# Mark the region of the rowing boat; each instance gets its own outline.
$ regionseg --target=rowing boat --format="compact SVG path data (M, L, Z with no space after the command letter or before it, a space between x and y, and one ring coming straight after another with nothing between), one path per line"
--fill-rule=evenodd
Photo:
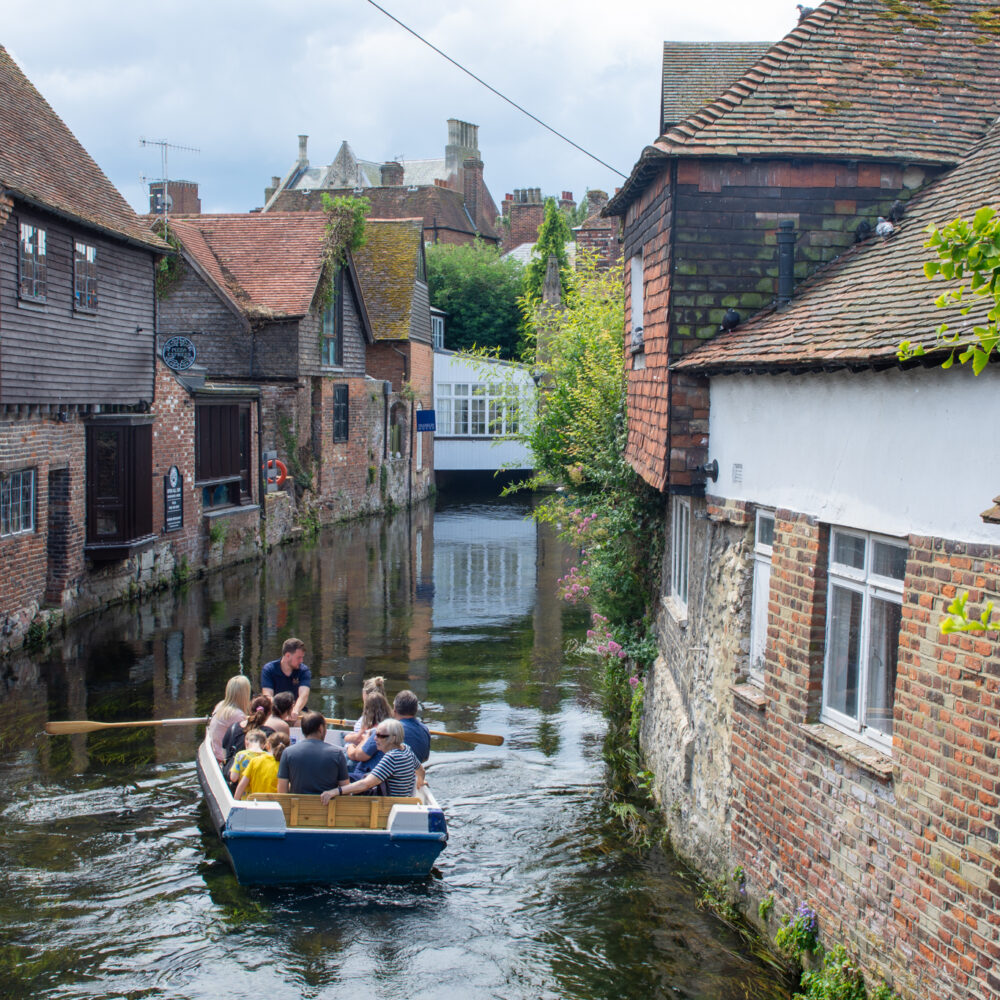
M444 814L427 786L417 789L415 797L337 796L324 806L319 796L270 793L235 801L215 757L207 735L197 753L197 773L215 826L240 884L333 883L347 881L384 881L425 877L448 841Z

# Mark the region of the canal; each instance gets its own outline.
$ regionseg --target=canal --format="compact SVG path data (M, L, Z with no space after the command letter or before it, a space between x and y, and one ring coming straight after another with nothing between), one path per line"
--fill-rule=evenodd
M0 724L0 996L7 998L207 998L230 997L527 998L788 998L782 977L749 953L739 937L702 907L691 875L668 853L632 850L615 827L604 800L599 665L571 651L587 629L585 613L557 601L555 583L571 555L526 516L529 502L464 498L324 532L315 544L273 551L265 563L240 566L132 606L114 608L76 623L44 651L3 661L4 712ZM390 694L406 686L418 693L430 728L499 733L507 739L501 749L436 738L427 775L448 819L450 840L431 879L415 885L255 889L238 886L207 820L192 759L200 727L124 729L63 738L42 735L46 720L88 718L106 721L204 716L221 696L227 677L242 671L259 687L259 669L291 634L304 639L313 673L312 706L341 719L359 715L362 677L383 674Z

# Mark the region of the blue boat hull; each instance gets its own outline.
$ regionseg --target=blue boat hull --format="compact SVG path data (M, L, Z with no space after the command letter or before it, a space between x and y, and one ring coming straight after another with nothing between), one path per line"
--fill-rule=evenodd
M349 881L387 881L428 877L434 863L448 841L443 814L429 795L427 807L412 807L384 830L288 828L277 802L246 803L234 801L209 746L203 742L198 755L198 774L215 828L220 835L236 877L241 884L322 884Z

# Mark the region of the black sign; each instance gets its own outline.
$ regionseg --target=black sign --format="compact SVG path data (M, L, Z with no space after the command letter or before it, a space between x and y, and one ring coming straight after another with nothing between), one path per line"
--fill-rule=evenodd
M169 471L164 477L164 531L180 530L183 526L183 477L176 466L172 466Z
M436 411L433 409L422 409L416 411L416 430L419 432L436 432Z
M168 339L164 344L162 350L162 357L166 365L174 371L183 371L189 369L196 361L196 351L195 346L189 338L181 336L175 336Z

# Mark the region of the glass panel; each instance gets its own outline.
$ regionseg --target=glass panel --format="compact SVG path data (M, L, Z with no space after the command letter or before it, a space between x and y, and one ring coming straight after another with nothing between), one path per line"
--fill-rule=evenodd
M900 581L904 580L907 555L907 548L874 540L873 544L871 573Z
M454 433L458 435L467 435L469 432L469 399L456 399L454 402L455 406L454 413ZM456 391L459 387L460 386L456 386Z
M891 737L894 697L898 658L898 640L901 623L901 604L878 598L872 598L868 672L868 682L866 724L886 735Z
M485 435L486 431L486 400L482 398L474 397L471 401L472 406L471 411L471 424L470 433L474 435Z
M459 396L469 396L469 384L456 383L454 386L454 395Z
M95 494L98 498L119 501L121 493L119 470L120 433L116 430L97 430L94 434L95 456L94 460L95 482Z
M757 520L757 537L756 541L758 546L773 546L775 522L774 517L770 515L759 514Z
M755 560L753 582L750 655L749 671L756 680L762 681L765 673L765 661L768 615L768 608L771 564L768 559L759 557Z
M826 697L827 706L848 717L858 719L858 686L863 595L855 591L833 585L831 597L829 640L826 673L827 684Z
M514 434L518 433L519 429L519 414L518 403L515 399L508 403L506 417L506 427L507 433Z
M453 433L452 424L452 403L450 398L446 398L439 396L437 403L437 412L436 417L439 430L438 434L447 435Z
M834 548L833 561L840 564L858 569L864 569L865 563L865 539L835 531L834 536Z

